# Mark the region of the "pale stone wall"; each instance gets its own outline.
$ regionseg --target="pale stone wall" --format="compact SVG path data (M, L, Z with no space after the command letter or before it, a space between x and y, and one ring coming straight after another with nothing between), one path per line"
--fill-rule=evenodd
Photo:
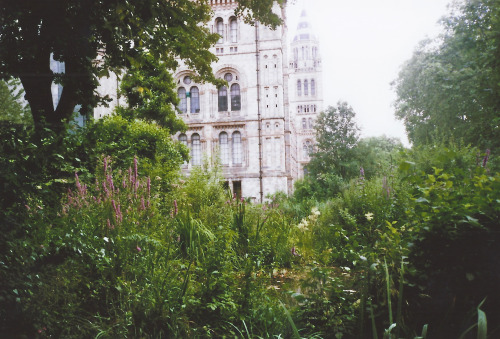
M212 2L214 17L209 26L212 32L222 32L223 38L211 49L220 59L212 66L216 77L224 79L227 74L231 74L232 79L228 85L239 84L241 96L241 109L220 111L218 103L218 89L212 84L184 84L185 78L192 73L185 65L181 65L174 75L179 88L192 89L194 85L200 90L200 111L191 113L191 98L186 98L186 113L180 114L190 127L186 135L189 147L193 148L192 133L198 133L206 146L202 147L207 156L218 156L222 158L222 147L219 138L222 132L227 134L229 152L227 164L223 164L223 174L230 186L236 182L241 182L242 195L259 202L261 198L279 191L290 192L292 177L289 134L288 93L285 94L287 69L286 48L286 26L273 30L261 25L252 26L245 24L234 16L235 2ZM242 147L242 164L234 164L232 160L232 136L235 131L241 133ZM276 5L273 10L286 19L285 11ZM237 21L237 32L235 40L231 23L232 19ZM188 174L193 164L193 159L185 166L184 171ZM262 193L260 178L262 173ZM222 27L217 21L222 21Z
M108 107L103 105L97 106L94 110L94 118L97 119L101 118L107 115L111 114L115 107L120 104L120 98L118 95L119 82L116 74L110 71L110 77L104 77L99 79L99 85L96 91L102 96L107 96L112 100L108 103ZM122 105L125 101L122 97Z

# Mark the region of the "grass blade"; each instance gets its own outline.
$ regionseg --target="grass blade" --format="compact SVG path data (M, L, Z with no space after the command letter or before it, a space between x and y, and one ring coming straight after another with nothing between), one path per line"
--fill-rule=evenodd
M300 339L301 338L297 328L294 323L289 312L285 306L283 302L280 301L280 303L284 310L288 320L291 326L293 331L293 335L292 338Z

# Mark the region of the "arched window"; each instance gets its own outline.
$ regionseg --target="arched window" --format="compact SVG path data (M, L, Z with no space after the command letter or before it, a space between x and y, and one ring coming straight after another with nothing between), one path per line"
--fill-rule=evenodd
M178 90L178 97L180 101L178 106L179 110L183 113L186 113L187 111L187 104L186 95L186 91L184 87L180 87Z
M302 128L305 129L307 128L307 125L306 118L302 118Z
M222 19L220 18L219 17L216 21L216 30L217 32L220 36L220 38L217 43L223 43L224 41L224 24Z
M242 163L242 148L241 133L237 131L232 134L232 155L233 165L241 165Z
M200 138L199 134L194 134L192 135L191 140L191 145L192 149L191 150L192 164L195 166L201 165L201 145Z
M191 103L190 112L193 113L199 113L200 111L200 104L199 91L198 87L194 86L190 88L190 99Z
M241 110L241 103L240 88L239 84L232 84L231 87L231 110L233 111L237 111Z
M228 134L225 132L221 132L219 135L219 146L220 150L221 162L224 166L229 164L229 151L228 138Z
M236 18L232 18L230 21L230 34L232 44L237 42L237 22Z
M223 86L219 88L218 93L218 104L219 112L223 111L227 111L228 109L227 89L226 86Z
M312 129L313 127L313 123L312 118L309 118L308 121L308 125L309 129Z
M179 142L186 146L187 146L187 136L184 134L180 134L178 137Z
M313 79L311 79L311 96L315 96L316 95L316 91L315 80Z
M304 95L307 96L308 96L308 80L304 80Z
M302 88L301 84L301 80L298 80L297 83L297 96L301 96L301 86Z

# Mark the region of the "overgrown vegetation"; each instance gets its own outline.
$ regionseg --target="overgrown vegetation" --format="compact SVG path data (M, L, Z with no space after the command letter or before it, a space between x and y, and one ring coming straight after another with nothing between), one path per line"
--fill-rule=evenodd
M178 168L189 157L186 147L171 140L171 133L183 128L181 121L172 120L173 111L147 95L163 88L160 80L138 89L143 69L136 69L124 83L132 107L80 129L68 126L57 134L39 124L35 131L24 119L16 121L22 113L15 94L8 89L14 113L5 118L16 124L1 124L0 165L0 333L1 337L132 338L198 337L295 338L496 338L500 333L499 267L500 181L497 153L483 147L498 143L497 111L492 97L486 94L460 108L457 112L471 111L471 127L490 121L488 132L474 143L478 128L464 133L462 122L438 139L427 123L449 108L442 99L425 102L444 104L425 112L423 122L404 116L414 147L406 150L397 141L383 137L358 140L353 109L343 102L321 114L317 151L312 158L310 175L297 183L293 197L278 193L259 205L234 196L224 188L219 166L209 161L191 171L189 178L181 178ZM479 40L468 41L476 47L493 38L498 16L492 1L467 3L461 14L449 20L449 42L428 58L443 58L449 47L455 51L468 35L466 21L475 33L482 22L490 22L484 35L471 34ZM481 57L472 52L472 60L486 60L497 48L488 43ZM269 0L241 2L243 6L262 10ZM399 95L416 90L400 78ZM399 98L400 115L416 111ZM482 104L489 119L477 118L476 104ZM439 119L454 121L448 113ZM493 71L497 63L487 63ZM437 131L446 125L435 124Z

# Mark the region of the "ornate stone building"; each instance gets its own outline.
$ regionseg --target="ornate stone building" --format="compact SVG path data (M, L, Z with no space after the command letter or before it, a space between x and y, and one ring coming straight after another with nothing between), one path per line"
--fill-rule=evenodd
M188 174L193 167L201 164L204 156L209 157L218 156L223 167L223 174L233 192L239 195L261 201L269 194L279 191L292 193L294 180L302 175L315 139L312 128L316 115L322 108L321 61L319 55L318 43L313 34L303 12L296 35L291 44L291 57L288 62L287 24L272 30L258 23L253 26L244 23L233 14L237 5L235 0L212 0L211 5L215 14L209 28L222 36L212 50L220 59L212 66L216 76L227 81L228 85L218 88L211 84L199 84L194 82L191 70L181 65L175 74L178 95L180 99L179 109L183 118L188 125L188 132L174 136L191 149L191 160L184 165L183 171ZM273 9L286 23L286 8L281 8L276 4Z

